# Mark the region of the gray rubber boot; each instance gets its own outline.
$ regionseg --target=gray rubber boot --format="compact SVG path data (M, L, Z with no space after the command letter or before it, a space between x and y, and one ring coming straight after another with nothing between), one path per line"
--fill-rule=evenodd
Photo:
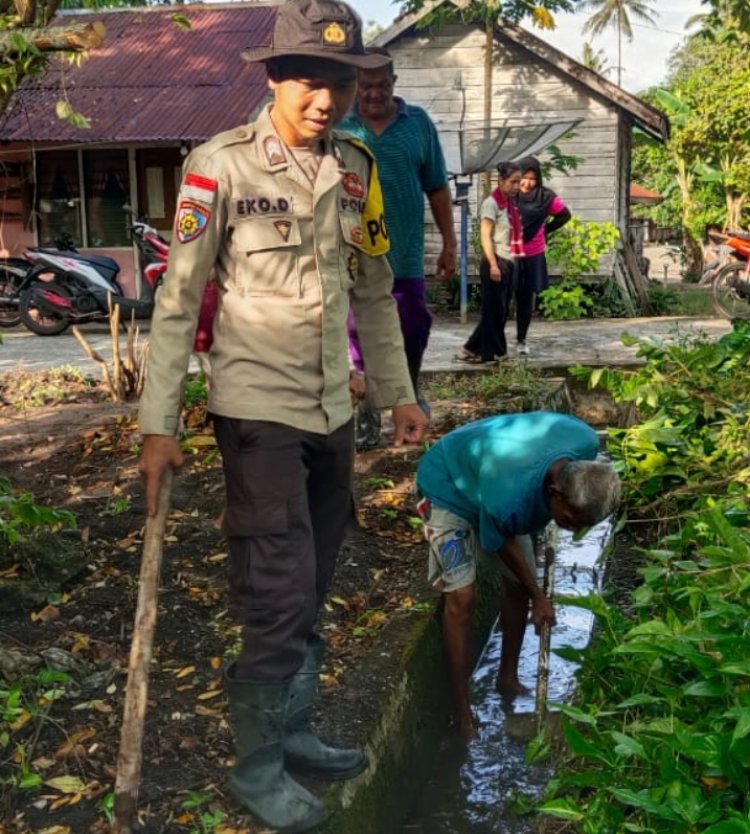
M229 697L231 718L235 730L238 760L229 777L229 787L235 798L263 823L283 834L306 831L322 823L329 816L324 805L312 794L291 778L284 768L284 725L289 695L290 682L280 683L264 683L233 679L231 668L227 673L225 681Z
M363 750L356 748L335 748L323 743L311 729L312 710L319 683L319 676L325 645L321 639L315 639L309 643L306 657L303 665L291 681L284 744L284 764L292 771L322 780L334 781L351 779L367 768L369 762Z

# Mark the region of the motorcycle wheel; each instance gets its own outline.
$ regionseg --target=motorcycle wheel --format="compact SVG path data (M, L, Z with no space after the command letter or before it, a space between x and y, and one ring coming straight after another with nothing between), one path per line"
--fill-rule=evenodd
M46 336L57 335L67 329L71 322L69 316L62 314L45 312L40 309L34 297L37 285L33 285L22 293L19 306L20 320L29 330L38 335ZM68 295L67 291L58 285L55 290L62 295Z
M718 274L714 281L713 292L714 308L722 315L730 319L738 318L750 319L750 274L747 263L737 262L724 267Z
M10 328L19 324L21 320L19 309L19 300L17 294L18 288L24 277L6 268L0 268L0 328Z

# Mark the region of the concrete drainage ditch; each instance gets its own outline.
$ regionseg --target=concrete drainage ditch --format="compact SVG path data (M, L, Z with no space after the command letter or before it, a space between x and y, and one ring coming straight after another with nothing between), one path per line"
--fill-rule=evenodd
M493 689L502 637L494 631L497 614L496 572L487 564L479 577L480 601L475 618L478 663L475 681L475 701L483 727L469 747L448 735L449 698L439 625L438 599L430 610L416 613L408 623L401 623L400 656L374 659L373 668L359 670L360 680L354 687L377 702L376 718L358 730L360 740L365 739L372 766L359 779L329 789L326 799L333 812L323 834L524 834L533 830L528 820L507 813L515 793L538 796L551 775L550 766L525 766L524 755L533 718L533 698L517 699L510 715ZM627 419L602 392L590 392L574 379L563 377L546 380L543 392L532 402L519 403L517 393L507 411L542 409L571 411L594 425L616 425ZM598 589L600 570L596 563L611 532L606 523L593 529L581 542L574 543L565 533L560 536L556 566L556 595L586 594ZM593 618L583 609L558 607L559 623L553 633L553 648L565 644L581 647L588 642ZM563 702L574 692L574 668L555 655L551 669L550 700ZM522 673L528 685L534 687L538 641L532 633L525 639Z

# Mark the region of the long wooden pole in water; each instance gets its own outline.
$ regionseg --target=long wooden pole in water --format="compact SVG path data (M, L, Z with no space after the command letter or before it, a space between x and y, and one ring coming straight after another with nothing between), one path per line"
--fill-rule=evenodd
M543 729L547 713L547 702L549 675L551 639L551 626L545 622L541 627L539 641L539 655L535 707L537 722L537 731L539 732ZM554 548L551 543L545 541L543 582L542 587L543 593L551 599L554 589Z
M158 608L158 592L166 524L169 509L173 474L171 468L166 468L160 488L156 515L147 519L139 579L139 589L130 656L115 787L113 834L132 834L137 812L137 803L142 761L142 744L147 703L149 668Z

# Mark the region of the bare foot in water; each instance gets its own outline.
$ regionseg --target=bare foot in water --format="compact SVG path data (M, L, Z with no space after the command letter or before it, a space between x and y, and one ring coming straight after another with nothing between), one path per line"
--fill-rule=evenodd
M496 691L506 699L511 700L519 696L530 695L531 691L520 682L517 678L505 679L498 677L496 681Z

